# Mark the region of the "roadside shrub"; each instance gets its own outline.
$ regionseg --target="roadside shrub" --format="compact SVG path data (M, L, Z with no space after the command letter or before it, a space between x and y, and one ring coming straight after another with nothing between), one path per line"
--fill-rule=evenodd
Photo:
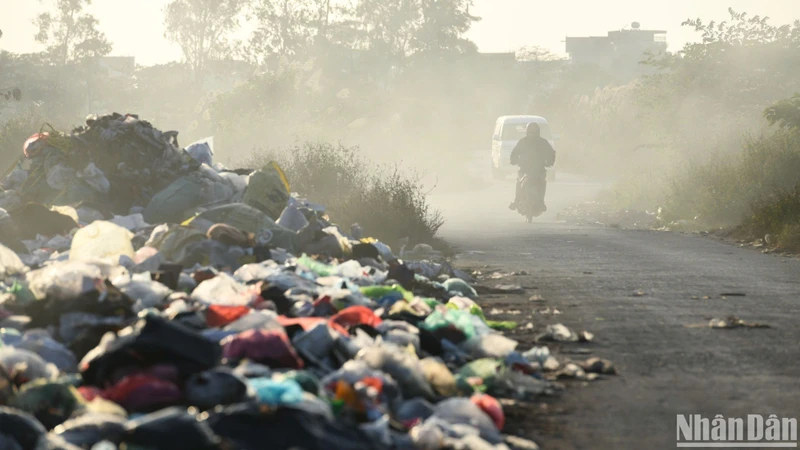
M778 247L782 250L794 252L800 252L800 220L799 222L795 216L795 221L784 225L783 228L778 236L778 242L777 240Z
M45 121L43 117L35 107L32 107L12 115L14 116L0 118L0 177L2 177L14 164L21 156L23 143L35 132L41 129Z
M255 151L250 158L238 164L259 168L273 159L283 167L294 191L326 206L332 219L346 230L353 223L359 223L368 234L393 246L402 238L408 237L411 243L426 243L443 250L449 250L436 234L445 221L440 212L431 208L427 201L425 188L421 183L419 174L402 170L397 166L373 164L361 156L358 148L324 143L305 142L284 150L272 151Z
M778 131L773 134L755 138L749 137L745 139L743 152L737 156L726 153L718 153L704 163L690 163L670 181L665 204L669 220L700 218L707 226L734 226L780 199L784 192L792 191L800 181L800 134L784 131Z
M754 207L752 213L745 221L742 228L749 234L755 236L763 236L767 234L771 234L778 237L778 244L793 246L794 241L800 241L800 193L800 185L796 185L792 190L776 193L771 200L762 205ZM799 235L793 237L793 233Z

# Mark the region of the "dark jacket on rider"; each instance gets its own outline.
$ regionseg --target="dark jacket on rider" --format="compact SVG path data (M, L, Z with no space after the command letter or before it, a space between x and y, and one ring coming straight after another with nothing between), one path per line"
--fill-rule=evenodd
M519 165L521 172L532 174L543 173L546 167L551 167L555 162L555 151L548 141L540 136L533 136L529 135L521 139L513 150L510 156L510 161L512 165Z

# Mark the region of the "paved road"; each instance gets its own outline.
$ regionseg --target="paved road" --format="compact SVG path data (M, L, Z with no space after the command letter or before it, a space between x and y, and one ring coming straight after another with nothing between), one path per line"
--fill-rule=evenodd
M444 211L448 221L441 234L461 248L460 264L471 266L487 265L509 271L527 270L532 275L513 279L515 283L539 288L523 296L487 298L485 304L502 310L517 309L523 313L510 318L533 320L538 330L547 323L562 322L572 329L593 331L598 341L590 346L593 354L613 360L621 375L587 385L573 384L557 399L550 401L546 413L539 407L513 414L510 424L536 440L545 449L645 449L676 448L676 414L736 417L753 414L800 418L800 260L767 255L706 238L668 233L574 226L556 221L556 211L597 194L600 186L564 176L548 188L549 212L532 225L505 208L514 191L511 180L469 192L434 195L431 202ZM770 329L713 330L702 326L712 317L732 315L772 325ZM534 313L546 305L563 313L554 317ZM544 296L546 304L534 304L527 299L534 292ZM513 336L529 346L533 333L517 333ZM722 293L740 293L746 296L719 298Z

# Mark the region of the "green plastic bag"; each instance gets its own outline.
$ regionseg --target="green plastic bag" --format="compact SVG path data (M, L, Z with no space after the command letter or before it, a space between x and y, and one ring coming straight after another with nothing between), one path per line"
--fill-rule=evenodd
M512 321L499 321L487 320L481 307L477 305L473 305L470 311L472 315L480 317L489 327L495 330L512 330L517 327L517 323Z
M496 377L505 371L505 366L501 361L493 359L484 358L469 363L462 367L460 371L456 374L456 383L459 389L465 392L475 391L478 392L485 392L491 389Z
M410 302L414 299L414 295L399 285L395 285L391 286L374 286L362 287L360 290L362 294L371 299L376 300L396 292L401 293L404 299Z
M453 326L465 334L466 338L469 339L475 336L475 328L470 315L468 312L461 311L447 308L445 313L437 309L426 318L421 327L429 331L433 331L450 326Z
M445 288L448 292L456 292L463 296L468 298L474 300L478 297L477 293L469 284L462 280L457 278L451 278L442 283Z
M309 270L314 273L320 277L326 277L332 275L334 272L334 268L326 264L320 262L312 258L305 254L304 254L297 260L297 264Z

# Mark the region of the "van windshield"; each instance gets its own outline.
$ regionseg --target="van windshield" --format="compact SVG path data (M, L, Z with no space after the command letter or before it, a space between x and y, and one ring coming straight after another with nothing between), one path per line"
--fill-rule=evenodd
M528 123L504 123L501 139L505 141L517 140L517 141L525 137ZM541 131L540 135L545 139L552 140L549 124L539 124Z

